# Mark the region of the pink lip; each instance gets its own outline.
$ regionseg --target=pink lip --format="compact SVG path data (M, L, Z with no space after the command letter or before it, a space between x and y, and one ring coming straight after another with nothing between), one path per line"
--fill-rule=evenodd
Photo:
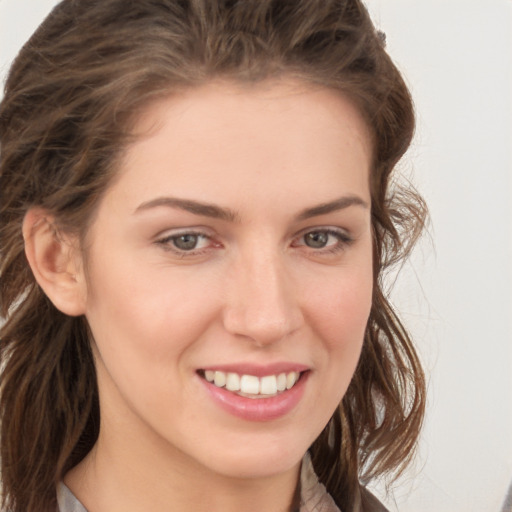
M249 363L226 364L201 368L202 370L219 371L227 373L236 373L240 375L245 374L260 377L271 375L277 375L281 373L298 372L300 373L309 370L308 366L286 362L280 362L266 365L260 365Z
M275 396L264 398L253 399L241 396L229 391L224 388L220 388L209 382L202 377L198 377L213 400L222 408L229 413L244 420L261 422L275 420L286 415L294 409L302 398L310 372L306 370L301 376L297 383L289 390L284 391ZM273 371L269 372L267 367L264 373L252 373L256 368L250 369L244 368L242 373L256 376L274 374ZM236 373L240 373L241 367L237 365L237 369ZM226 371L220 367L215 367L217 370ZM286 370L275 372L276 373L281 373Z

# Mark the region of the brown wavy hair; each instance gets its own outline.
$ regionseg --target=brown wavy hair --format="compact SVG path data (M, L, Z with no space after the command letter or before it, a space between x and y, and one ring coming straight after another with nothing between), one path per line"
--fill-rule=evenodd
M68 317L57 310L37 285L25 256L21 225L29 208L42 207L56 219L58 229L84 237L98 203L117 170L120 155L134 137L129 133L135 117L151 102L184 87L194 87L216 78L255 83L285 76L341 91L353 101L365 118L373 137L373 164L371 174L372 222L374 241L374 285L373 302L359 364L345 397L327 426L309 450L319 478L344 511L366 497L360 486L377 476L400 473L413 455L424 413L425 379L411 339L387 299L382 284L383 271L406 257L423 226L427 209L416 191L393 186L393 169L408 147L414 132L414 112L410 95L402 77L384 49L384 38L374 28L364 4L357 0L65 0L55 8L23 48L10 69L0 110L0 315L6 320L0 331L1 381L0 413L1 427L1 476L3 483L3 505L12 512L39 512L56 509L56 483L89 452L98 436L100 416L95 370L89 344L90 335L85 317Z

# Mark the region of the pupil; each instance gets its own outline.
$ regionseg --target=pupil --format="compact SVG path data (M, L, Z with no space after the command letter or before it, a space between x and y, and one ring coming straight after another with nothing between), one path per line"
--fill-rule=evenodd
M185 234L187 235L182 235L178 237L174 240L174 245L178 248L182 250L191 250L195 248L197 244L197 239L198 239L197 235L189 234Z
M313 232L305 235L305 242L307 246L314 248L322 248L326 246L328 241L328 234L324 232Z

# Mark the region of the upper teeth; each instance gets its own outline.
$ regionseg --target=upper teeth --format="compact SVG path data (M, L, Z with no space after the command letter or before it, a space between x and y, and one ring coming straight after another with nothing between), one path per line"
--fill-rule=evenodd
M275 395L277 392L292 388L299 378L300 372L295 372L281 373L277 375L269 375L260 378L252 375L240 375L236 373L210 370L206 370L204 373L206 380L218 387L225 387L228 391L239 392L251 395Z

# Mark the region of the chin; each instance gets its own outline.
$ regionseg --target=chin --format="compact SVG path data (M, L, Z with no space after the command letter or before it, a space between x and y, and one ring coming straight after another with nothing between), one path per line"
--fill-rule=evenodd
M204 464L210 467L213 471L226 477L247 479L271 477L291 471L300 464L309 446L309 442L288 440L284 442L282 438L266 439L259 438L242 443L234 442L220 454L216 453L203 454Z

